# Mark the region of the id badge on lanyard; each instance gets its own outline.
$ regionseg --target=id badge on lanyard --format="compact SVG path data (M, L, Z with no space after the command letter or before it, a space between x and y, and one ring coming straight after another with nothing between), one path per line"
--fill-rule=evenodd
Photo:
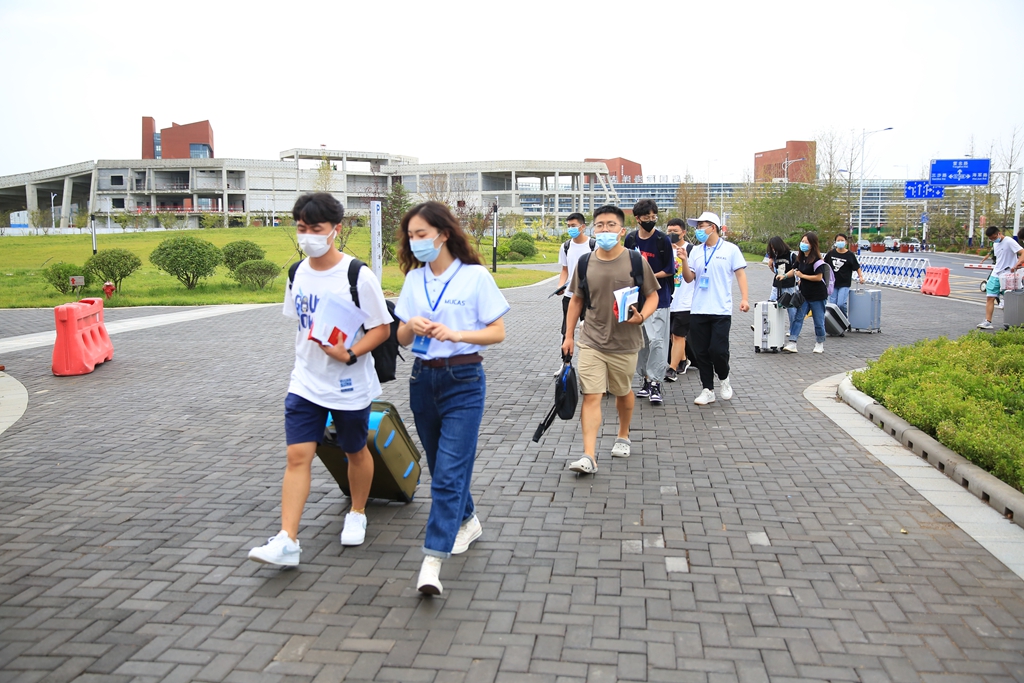
M431 303L429 293L427 289L426 272L426 268L424 271L424 291L431 315L436 311L448 286L461 269L462 265L461 263L455 272L444 285L435 302ZM415 335L412 347L412 352L419 354L426 355L430 346L431 338L423 335ZM427 316L432 319L432 315Z
M698 281L698 287L702 289L708 289L710 282L708 272L709 264L714 257L715 253L720 245L720 241L712 251L710 256L707 255L707 249L705 244L704 249L704 269Z

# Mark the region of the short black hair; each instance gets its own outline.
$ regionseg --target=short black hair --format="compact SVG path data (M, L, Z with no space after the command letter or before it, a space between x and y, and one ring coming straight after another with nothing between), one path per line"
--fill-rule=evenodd
M619 219L620 223L624 224L625 220L624 212L621 209L614 205L607 204L597 208L594 213L594 220L596 221L597 217L604 214L614 214Z
M838 233L835 238L836 239L837 239L841 237L845 239L848 239L848 236L844 233Z
M986 229L985 233L987 237L991 238L997 233L1001 231L1001 228L995 226L991 226Z
M666 227L671 226L678 226L682 227L682 228L685 233L687 227L685 222L680 218L674 218L667 221Z
M659 212L656 202L652 199L641 199L633 206L633 215L638 217L653 213L657 215Z
M344 207L331 193L319 192L302 195L297 199L292 212L295 222L302 221L308 225L312 225L325 222L335 225L340 224L344 216Z
M586 219L581 213L575 212L570 214L567 218L567 222L572 220L576 220L583 224L586 224Z

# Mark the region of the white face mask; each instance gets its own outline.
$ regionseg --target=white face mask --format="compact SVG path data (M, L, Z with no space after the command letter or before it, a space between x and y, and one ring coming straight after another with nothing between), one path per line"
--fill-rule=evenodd
M325 235L301 233L297 235L297 240L299 248L310 257L320 257L327 253L333 243L335 236L335 231Z

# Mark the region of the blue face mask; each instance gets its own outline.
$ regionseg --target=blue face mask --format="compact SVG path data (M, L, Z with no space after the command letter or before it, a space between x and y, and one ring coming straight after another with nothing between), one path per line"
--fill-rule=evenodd
M805 242L801 242L799 246L800 250L805 253L809 252L810 248L809 244Z
M997 244L1001 242L1003 238L1001 237L997 239L992 239L993 243Z
M835 245L837 249L845 249L847 245L847 243L843 241L836 241Z
M429 263L437 259L440 253L440 247L434 247L434 241L438 238L434 238L418 239L414 240L410 239L410 248L416 259L423 263Z
M612 250L618 243L618 233L612 232L605 232L601 233L597 233L595 236L597 247L603 250L608 251Z
M702 229L695 229L695 236L698 241L703 244L707 241L708 237L706 230Z
M576 239L580 234L580 229L574 226L568 227L568 233L572 239Z

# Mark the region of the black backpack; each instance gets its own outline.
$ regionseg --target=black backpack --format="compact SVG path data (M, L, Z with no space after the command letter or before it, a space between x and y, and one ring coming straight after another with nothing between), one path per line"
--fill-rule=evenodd
M668 238L666 234L656 229L655 228L653 236L656 240L658 256L663 268L674 262L675 255L671 247L671 241L666 245ZM635 250L638 231L634 230L626 235L624 239L623 246L630 250Z
M566 240L562 246L563 251L567 256L569 249L571 240ZM596 238L590 238L589 243L589 247L591 252L595 251L596 243Z
M584 254L580 258L577 264L576 271L578 275L578 293L583 296L584 306L584 310L590 310L593 308L590 296L589 286L586 277L590 254ZM637 251L630 249L626 251L629 255L631 263L631 274L634 283L642 293L644 278L643 266L645 262L643 256Z
M399 321L395 313L395 305L390 301L386 300L387 309L392 318L389 335L387 339L371 351L374 361L376 374L381 383L392 381L396 379L397 358L401 357L398 336ZM359 269L367 265L358 259L353 259L348 269L348 278L350 286L350 293L354 304L359 307L359 298L357 285ZM296 271L302 260L291 265L288 272L288 281L289 287L293 283Z

